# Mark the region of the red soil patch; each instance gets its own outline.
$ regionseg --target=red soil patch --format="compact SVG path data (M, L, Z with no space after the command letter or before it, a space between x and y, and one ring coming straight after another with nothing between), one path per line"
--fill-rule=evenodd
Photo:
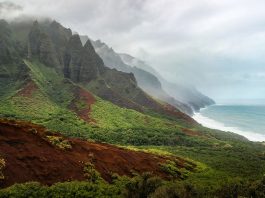
M80 139L66 138L71 144L72 148L68 150L62 150L47 141L46 136L52 133L46 131L43 127L29 123L4 120L0 120L0 156L6 160L6 166L3 172L5 177L0 183L0 187L6 187L15 183L19 183L31 181L37 181L49 185L57 182L61 182L71 180L85 180L83 170L85 163L90 162L94 164L96 169L100 172L103 178L108 181L111 181L111 173L116 173L120 175L126 175L131 176L133 171L141 173L146 172L151 172L164 178L169 177L161 169L159 164L164 162L169 159L176 161L179 167L183 167L186 161L180 158L176 158L163 156L159 156L142 152L131 151L111 145L99 143L88 142Z
M182 128L182 132L186 134L186 135L193 136L203 136L200 132L191 130L189 129L184 128L183 130Z
M134 99L137 103L142 105L145 107L149 108L154 111L162 114L170 116L170 117L175 118L179 120L183 120L185 122L189 124L197 124L196 121L189 116L184 113L180 111L175 107L171 105L166 103L165 105L163 104L161 104L146 94L140 92Z
M87 122L96 122L93 120L89 117L89 113L91 110L91 105L96 101L93 95L87 91L79 87L75 87L74 94L74 99L72 100L70 105L69 108L73 111L82 119Z
M30 80L31 81L28 81L24 87L20 90L19 91L17 94L17 95L25 97L31 97L33 93L37 90L38 90L38 88L36 84L34 83L36 82L34 82Z
M177 118L180 119L184 120L190 124L197 124L197 122L192 118L184 113L183 113L177 109L173 106L169 104L165 104L167 105L164 105L164 110L167 114Z

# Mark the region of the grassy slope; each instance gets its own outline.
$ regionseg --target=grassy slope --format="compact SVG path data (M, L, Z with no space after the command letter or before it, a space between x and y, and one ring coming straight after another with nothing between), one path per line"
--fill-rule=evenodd
M141 128L162 129L170 129L178 132L180 126L169 120L161 118L157 118L140 113L136 111L118 107L109 102L103 100L97 97L97 101L92 107L91 117L96 121L90 124L89 124L78 118L76 114L68 109L70 103L74 96L72 92L76 85L57 74L53 68L46 67L38 62L30 63L32 62L25 61L30 71L30 79L37 85L38 89L35 90L30 97L26 96L22 96L17 93L20 91L17 86L8 87L4 90L7 94L1 98L0 113L2 117L6 117L29 120L36 123L41 124L52 130L64 132L68 135L85 137L89 137L93 132L101 130L105 133L106 130L119 132L116 130L127 129ZM20 82L19 85L25 84L25 82Z
M67 85L62 83L62 78L58 77L53 70L42 65L33 64L26 62L31 72L31 78L38 87L38 89L34 91L32 95L29 97L18 95L19 90L12 89L9 94L5 97L1 99L0 111L2 117L7 117L27 120L44 125L51 129L58 131L69 131L73 132L79 128L78 124L79 125L83 123L81 120L79 120L75 114L69 111L64 108L65 105L63 100L67 101L70 100L71 96L67 90L70 89ZM51 81L56 85L56 86L51 85ZM19 84L25 83L24 81ZM67 120L67 122L63 121Z
M265 165L264 146L245 141L238 136L232 134L206 129L200 126L192 130L198 131L203 135L197 137L187 135L183 133L181 127L185 127L182 123L159 116L145 115L136 111L121 108L99 98L92 107L91 116L95 121L89 124L82 120L74 113L67 108L73 98L72 90L76 85L66 80L52 69L45 66L37 62L32 63L25 61L30 71L31 78L38 87L33 93L31 97L25 97L18 94L18 87L25 82L11 82L3 89L5 94L0 96L0 116L18 119L29 120L35 123L46 126L48 129L61 132L65 135L93 139L121 145L134 145L148 150L152 148L161 151L165 151L202 162L207 166L201 172L191 176L191 182L209 187L209 189L214 188L227 181L236 177L240 179L256 179L262 176L265 171Z

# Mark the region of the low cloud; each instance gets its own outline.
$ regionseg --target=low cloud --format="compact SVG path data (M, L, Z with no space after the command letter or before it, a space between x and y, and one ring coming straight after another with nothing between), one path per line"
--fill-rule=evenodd
M5 1L4 2L0 2L0 17L3 18L8 19L6 20L13 18L18 15L19 15L19 14L23 9L23 7L17 4L11 2Z
M15 4L14 3L5 1L6 2L0 2L0 13L2 13L4 11L9 11L20 10L24 9L19 5Z
M264 71L265 62L264 58L265 50L265 1L257 0L221 0L190 0L186 1L180 0L104 0L100 1L90 0L56 0L12 0L0 3L0 16L9 18L24 15L39 17L48 17L56 19L64 25L73 29L94 39L101 39L119 52L125 52L144 59L167 78L172 81L180 81L194 84L202 91L216 99L221 98L239 98L248 95L254 97L265 97L264 88L265 80L261 75Z

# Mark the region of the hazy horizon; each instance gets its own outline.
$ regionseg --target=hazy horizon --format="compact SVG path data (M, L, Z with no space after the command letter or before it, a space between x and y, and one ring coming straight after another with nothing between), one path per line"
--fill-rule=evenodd
M43 0L38 1L28 0L11 0L0 2L0 18L10 19L26 17L49 17L54 19L73 30L86 35L93 39L100 39L119 52L127 53L144 60L153 67L167 79L173 82L189 83L195 86L202 92L218 102L227 99L234 100L238 98L249 99L265 98L265 61L263 57L265 50L265 14L263 10L265 2L257 0L252 1L240 0L232 1L204 0L178 1L140 0L132 1L128 0L88 1L83 0L75 1L59 1ZM54 6L47 7L50 3Z
M228 98L224 99L218 99L215 101L217 105L265 105L265 98L248 99L240 98Z

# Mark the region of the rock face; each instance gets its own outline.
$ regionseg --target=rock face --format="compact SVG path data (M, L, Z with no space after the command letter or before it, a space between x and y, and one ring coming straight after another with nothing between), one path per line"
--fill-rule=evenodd
M52 42L49 36L43 31L41 29L37 21L35 22L34 22L33 26L29 34L29 38L28 55L29 58L34 58L38 57L42 63L43 62L46 65L51 67L55 67L58 68L59 66L59 62L56 56L55 50Z
M54 45L56 52L57 57L61 67L64 65L64 54L69 40L72 35L72 33L71 29L68 29L62 26L62 25L55 21L54 21L46 27L48 34L54 44ZM62 69L64 68L60 68Z
M13 40L11 31L10 26L5 20L0 20L0 65L9 64L14 62L17 61L21 49L15 41Z
M0 21L0 65L2 64L6 64L12 60L11 52L10 51L8 47L9 39L10 41L10 32L7 21L1 20Z
M78 35L70 35L71 31L64 28L58 23L53 21L47 28L46 26L42 27L38 22L34 22L34 23L29 34L28 58L37 58L43 63L48 66L53 67L64 73L65 77L69 78L75 82L80 82L87 83L95 79L104 72L104 65L103 61L99 58L89 40L83 47L80 39Z
M75 82L78 82L87 83L97 78L102 74L103 74L104 70L105 70L103 61L99 58L90 42L88 40L86 43L83 48L79 35L75 35L71 36L66 47L65 53L64 56L64 73L65 77L69 78Z
M83 48L82 53L82 59L80 71L80 82L89 82L96 79L101 75L103 74L106 69L102 60L95 51L90 41L87 41Z
M67 44L66 49L64 56L63 62L64 64L64 76L71 79L75 82L78 82L80 78L81 59L81 55L82 51L83 48L80 40L78 35L75 35L71 36Z
M4 20L0 20L0 87L8 86L8 83L18 79L26 79L27 77L27 70L20 58L22 47L16 42L12 36L12 31L9 24L5 21Z
M172 93L173 96L177 98L181 101L185 101L192 107L195 112L200 110L200 109L213 104L216 103L212 99L206 96L199 92L196 88L191 86L187 86L182 84L171 83L165 80L164 79L163 84L164 86L166 91ZM178 92L175 91L178 90Z

